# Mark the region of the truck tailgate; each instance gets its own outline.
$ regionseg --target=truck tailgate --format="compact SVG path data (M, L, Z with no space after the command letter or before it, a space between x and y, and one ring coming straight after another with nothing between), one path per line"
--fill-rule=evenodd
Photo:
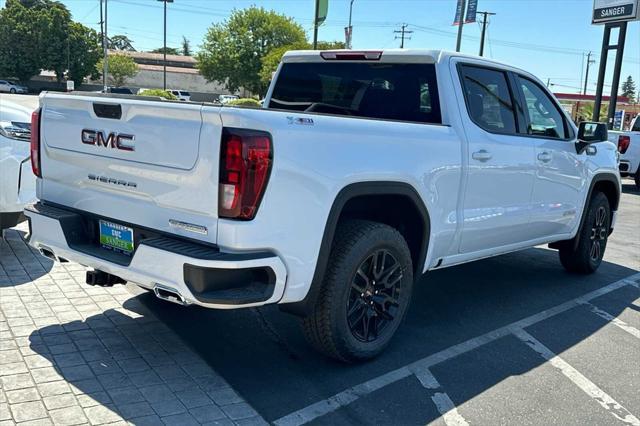
M41 151L43 180L39 189L39 196L42 200L85 211L126 223L212 242L216 241L217 219L219 150L222 126L218 107L208 107L198 104L87 95L45 94L41 100Z

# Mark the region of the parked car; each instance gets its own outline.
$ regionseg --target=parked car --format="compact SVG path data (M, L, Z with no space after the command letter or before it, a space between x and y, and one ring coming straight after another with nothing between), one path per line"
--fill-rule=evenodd
M180 304L227 309L273 304L302 317L306 336L320 352L349 363L374 357L385 348L397 330L409 306L414 281L425 272L545 244L558 250L561 264L572 273L592 274L600 266L609 236L615 224L621 190L615 145L608 141L604 123L583 123L577 129L544 84L528 72L488 59L438 51L391 50L387 51L298 51L285 54L267 94L264 108L227 108L210 104L182 104L145 100L124 100L51 93L42 96L38 114L42 137L34 134L34 168L39 176L41 201L25 211L30 218L30 244L52 259L69 259L96 269L87 274L87 283L108 286L128 280L153 291L158 298Z
M235 100L239 99L239 97L235 95L220 95L217 100L218 103L225 104L233 100Z
M190 92L182 90L171 90L169 91L179 99L177 100L184 101L190 101L191 97L191 96Z
M625 132L609 131L609 140L617 145L620 153L620 157L619 170L622 177L633 177L637 189L640 190L640 115L637 115L631 124L630 130Z
M22 212L26 204L35 201L35 177L32 172L30 161L31 111L15 103L2 99L0 103L0 232L17 224L24 219Z
M132 89L125 87L108 87L106 91L106 93L104 89L97 91L97 93L104 93L123 94L131 94L131 95L135 94Z
M28 88L11 81L7 80L0 80L0 92L3 92L15 94L28 94Z

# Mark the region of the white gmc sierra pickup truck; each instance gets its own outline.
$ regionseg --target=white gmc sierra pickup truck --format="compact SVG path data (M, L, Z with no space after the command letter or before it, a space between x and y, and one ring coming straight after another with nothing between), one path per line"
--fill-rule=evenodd
M577 129L542 83L529 73L491 60L437 51L299 51L286 53L266 97L263 110L115 95L43 94L32 124L32 157L40 202L25 210L30 222L29 242L45 256L60 261L71 260L96 269L87 273L88 284L108 285L128 281L154 291L159 298L182 304L224 309L279 303L283 310L303 316L303 329L311 344L326 354L342 361L358 361L376 356L388 344L408 308L414 281L424 272L547 243L559 250L561 263L571 272L592 273L598 268L615 221L621 191L616 146L608 140L604 124L584 123Z

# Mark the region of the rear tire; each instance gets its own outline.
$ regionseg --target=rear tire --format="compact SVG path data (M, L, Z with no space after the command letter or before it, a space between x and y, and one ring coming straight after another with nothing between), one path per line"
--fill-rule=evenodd
M576 238L579 238L577 246L574 244L574 240L568 241L560 247L559 252L560 261L566 270L573 273L584 274L590 274L595 272L601 264L605 251L610 229L611 219L611 213L609 203L607 197L601 192L594 193L589 202L588 208L584 222Z
M10 92L11 94L15 94L16 93L16 89L12 88L11 87Z
M635 185L637 190L640 190L640 166L634 177L634 179Z
M349 220L338 226L319 296L312 313L303 319L303 331L308 341L319 351L329 357L345 362L355 362L370 359L381 353L389 343L403 319L410 303L413 281L411 254L406 242L397 230L384 224L360 220Z

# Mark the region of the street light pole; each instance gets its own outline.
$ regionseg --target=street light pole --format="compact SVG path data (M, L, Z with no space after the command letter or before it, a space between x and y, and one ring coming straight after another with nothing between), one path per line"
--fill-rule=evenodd
M348 42L346 48L348 49L352 49L352 14L353 4L355 0L350 0L349 18L348 29L348 34L349 34L348 38Z
M465 0L461 0L459 4L461 5L460 19L457 36L456 48L456 52L460 52L462 39L463 29L465 18L466 1Z
M319 5L319 1L321 0L315 0L315 6L314 21L313 26L314 24L313 43L313 50L317 50L318 34L318 21Z
M108 0L104 0L104 22L103 45L103 89L104 93L107 93L108 89L107 83L108 79L107 80L108 72L108 47L107 43L108 31L107 25L108 19Z
M173 0L157 0L163 2L164 10L164 36L163 59L163 90L167 90L166 79L166 52L167 46L166 42L167 28L167 3L173 3Z

